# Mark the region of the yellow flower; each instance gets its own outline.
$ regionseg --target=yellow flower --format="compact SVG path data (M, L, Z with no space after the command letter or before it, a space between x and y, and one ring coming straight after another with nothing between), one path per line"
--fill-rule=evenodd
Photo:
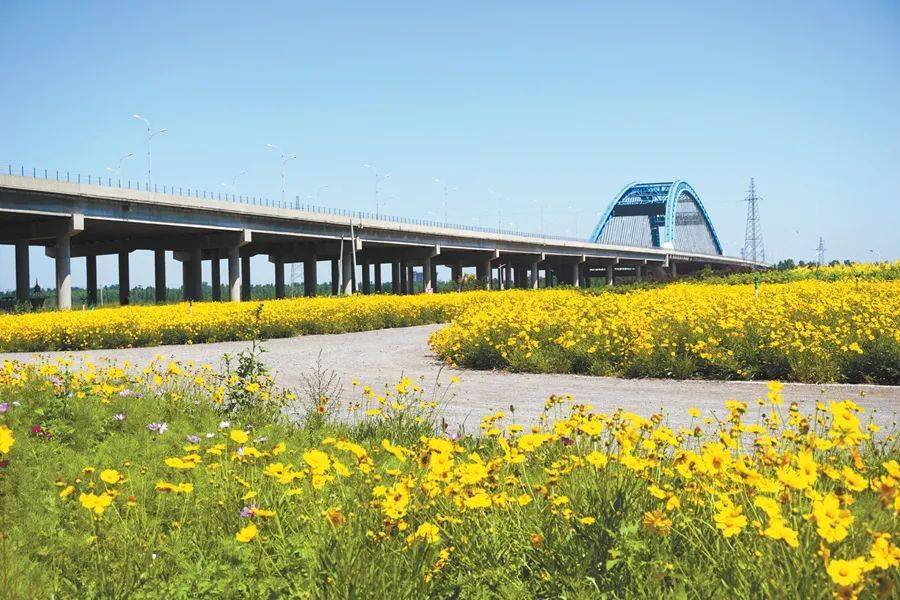
M583 517L579 519L579 522L584 525L591 525L595 523L596 521L595 517L586 516L588 517Z
M604 454L600 452L596 451L591 451L585 458L587 462L595 468L600 469L606 466L608 461L608 457Z
M471 496L466 498L463 503L466 509L490 508L491 504L491 500L489 495L482 490L478 490Z
M74 490L74 486L70 485L69 485L59 492L59 497L64 498L72 494Z
M109 484L115 484L120 483L123 479L122 475L117 471L113 469L106 469L100 473L101 480Z
M887 533L880 533L875 536L870 552L872 559L871 561L872 565L880 569L886 569L900 565L900 549L891 543L891 534Z
M245 444L249 439L249 435L242 430L232 430L230 433L230 439L238 444Z
M92 493L85 494L85 493L80 494L79 499L80 502L83 507L99 516L103 514L106 508L112 504L113 497L106 492L99 495Z
M386 451L391 454L395 457L401 462L406 462L406 455L409 451L405 448L399 445L395 445L390 441L384 438L381 443L381 447Z
M257 537L258 531L257 527L252 523L251 523L246 526L236 533L235 537L238 542L248 543Z
M666 536L671 532L672 521L660 510L654 510L656 511L645 512L642 520L644 527L653 533L662 536Z
M740 506L734 505L729 502L721 502L717 504L718 511L714 516L714 520L717 528L721 529L724 537L731 537L741 532L747 525L747 517L743 514L743 510Z
M831 560L827 567L827 572L836 585L843 587L853 586L860 582L865 571L866 565L866 561L864 557L860 557L849 560L841 560L839 559Z
M529 433L521 436L518 440L517 445L519 449L525 452L532 452L544 443L549 440L551 436L547 434L537 433Z
M428 522L425 522L417 528L414 535L415 539L423 540L430 544L440 542L439 530L438 526Z
M813 502L812 515L816 523L818 535L830 543L839 542L848 535L850 525L853 523L853 517L849 510L841 508L839 499L833 492Z
M177 494L182 493L189 493L193 492L194 488L193 484L189 483L179 483L177 484L159 480L154 488L158 491L166 493L173 493Z
M311 473L314 475L322 475L328 470L331 464L330 458L326 453L319 450L314 449L304 452L302 456L304 460L310 468Z
M0 454L4 454L9 453L12 446L15 440L10 429L4 424L0 424Z

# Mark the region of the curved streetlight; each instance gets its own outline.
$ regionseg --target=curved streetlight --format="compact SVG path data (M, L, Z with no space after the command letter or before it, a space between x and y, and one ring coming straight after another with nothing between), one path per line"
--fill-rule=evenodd
M282 205L285 201L285 169L286 163L297 158L297 155L286 156L283 150L279 146L272 144L267 144L267 147L280 153L281 159L281 187Z
M151 170L152 164L152 139L157 135L166 132L166 128L161 129L154 132L148 119L138 114L132 114L133 117L144 122L147 127L147 148L148 166L147 170L148 176L148 191L149 191L152 178L152 174Z
M110 167L106 167L107 170L116 174L117 177L119 177L121 173L123 162L127 159L133 156L133 153L128 153L120 158L117 164L117 168Z
M381 176L377 167L367 163L368 164L363 164L363 167L369 169L374 173L375 181L374 191L375 203L375 217L379 219L380 212L379 183ZM390 178L390 174L385 174L384 177L386 179Z

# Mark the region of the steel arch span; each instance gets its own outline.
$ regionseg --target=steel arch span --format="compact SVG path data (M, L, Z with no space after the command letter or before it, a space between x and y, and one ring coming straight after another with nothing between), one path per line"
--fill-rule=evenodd
M606 209L590 237L591 242L630 246L666 248L708 254L723 255L722 247L708 214L694 189L684 179L670 182L642 183L632 181L619 193Z

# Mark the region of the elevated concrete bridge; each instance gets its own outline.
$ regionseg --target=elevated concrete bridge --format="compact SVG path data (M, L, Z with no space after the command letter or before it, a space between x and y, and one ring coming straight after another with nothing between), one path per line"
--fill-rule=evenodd
M537 287L540 281L577 286L588 285L593 277L602 277L610 285L620 276L631 279L673 277L709 266L713 269L751 269L765 266L737 258L665 248L625 246L386 217L361 213L245 203L217 197L151 191L7 174L0 175L0 243L15 245L16 292L18 300L27 301L29 290L29 245L41 245L55 261L57 305L60 309L71 309L71 260L76 257L85 257L88 304L97 302L97 255L118 255L120 303L129 303L129 253L137 249L155 252L156 301L165 301L165 252L170 250L182 265L185 299L201 299L201 260L212 260L211 279L214 300L221 300L221 260L227 260L228 300L237 301L250 299L250 256L266 254L274 268L276 296L285 296L285 263L302 262L305 295L316 294L318 261L330 261L333 293L353 294L359 284L363 293L389 291L399 294L412 293L415 268L421 268L424 292L435 289L437 265L449 266L454 280L460 280L463 268L473 267L485 287ZM390 290L382 283L382 264L391 264ZM357 282L357 266L361 266L361 282Z

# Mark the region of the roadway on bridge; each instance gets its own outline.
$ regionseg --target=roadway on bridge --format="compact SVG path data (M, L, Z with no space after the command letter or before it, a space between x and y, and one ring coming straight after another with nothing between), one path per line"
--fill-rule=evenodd
M358 389L351 384L355 380L379 390L384 385L394 385L403 374L414 379L424 377L423 386L430 394L438 378L446 385L453 374L461 380L453 387L441 412L454 433L461 424L468 431L478 431L481 416L515 405L515 422L530 424L540 413L547 398L553 394L572 394L579 402L592 402L599 411L613 411L617 406L647 416L663 407L669 416L670 426L689 424L688 407L695 406L705 413L714 410L722 416L724 401L734 398L748 402L752 413L758 409L754 399L765 396L765 382L684 381L624 379L570 375L524 374L490 371L455 370L443 367L430 352L427 342L429 334L442 326L430 325L346 334L306 336L266 341L263 359L275 372L279 385L295 388L301 384L302 375L311 371L320 352L324 366L335 371L343 383L345 400L362 398ZM803 410L812 412L816 401L822 399L853 399L881 424L890 427L900 406L900 388L890 386L785 384L785 400L799 402ZM140 364L150 361L157 355L218 365L223 354L237 352L247 347L247 342L218 343L49 354L103 357ZM0 359L35 360L35 354L0 354Z

